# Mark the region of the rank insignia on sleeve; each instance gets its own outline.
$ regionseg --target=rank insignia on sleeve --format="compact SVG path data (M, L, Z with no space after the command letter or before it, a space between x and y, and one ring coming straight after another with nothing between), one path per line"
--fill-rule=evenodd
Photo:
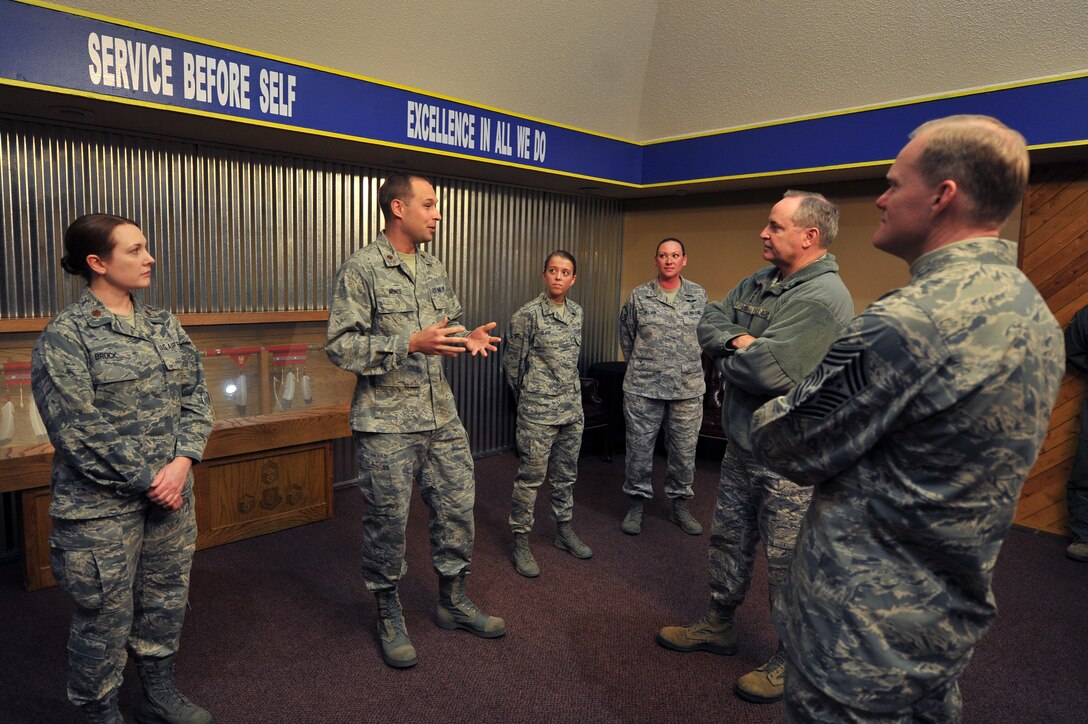
M794 410L799 415L820 419L828 417L844 403L870 385L866 368L866 348L861 345L838 344L832 347L819 367L798 386L794 394Z

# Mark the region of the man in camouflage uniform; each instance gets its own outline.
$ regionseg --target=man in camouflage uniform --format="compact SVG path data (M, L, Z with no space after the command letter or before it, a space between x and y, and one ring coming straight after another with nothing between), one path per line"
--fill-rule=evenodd
M1068 558L1081 562L1088 562L1088 395L1083 401L1080 416L1080 430L1072 469L1066 487L1070 531L1072 539L1065 552ZM1083 307L1075 314L1065 331L1067 361L1084 373L1088 373L1088 307Z
M626 433L625 480L622 490L631 500L620 528L625 534L636 535L641 532L644 500L652 498L652 466L655 443L659 432L664 424L667 467L664 485L666 496L672 500L671 520L692 536L701 534L703 528L688 510L687 503L693 496L694 465L705 383L695 327L706 305L707 295L701 286L681 276L688 259L683 243L676 238L667 238L658 243L654 261L659 273L656 278L635 288L622 308L619 318L620 346L628 364L623 383Z
M734 610L743 600L749 585L756 547L762 536L768 563L768 585L771 603L791 561L797 532L810 500L811 492L755 462L748 429L753 411L766 401L788 391L817 365L834 339L853 316L853 300L838 274L836 259L827 250L838 232L838 210L824 196L807 192L788 191L771 211L768 224L761 233L764 259L772 264L739 283L722 302L709 304L698 326L699 340L707 354L714 358L726 386L722 422L729 441L722 465L709 549L711 604L704 618L692 625L663 627L656 638L661 645L677 651L706 651L728 656L738 651L733 624ZM781 700L785 661L780 647L768 662L740 678L733 688L740 697L759 704Z
M1064 370L1062 333L1046 304L1016 265L1016 244L996 238L1002 223L1020 201L1028 178L1028 157L1022 136L989 117L959 116L930 122L916 130L887 174L890 187L876 202L883 216L872 243L910 264L911 283L879 299L848 326L816 371L785 397L773 401L755 413L752 429L754 448L765 463L799 483L815 487L814 499L799 536L796 559L781 590L774 616L791 664L786 683L785 721L960 722L961 704L957 679L996 612L991 583L996 557L1013 519L1022 483L1037 457Z
M55 451L52 464L49 544L53 576L75 602L68 639L68 697L94 722L122 722L117 699L129 648L144 689L136 710L140 721L211 722L210 714L181 695L173 684L173 668L185 612L197 532L190 466L201 459L212 425L212 414L199 354L174 315L128 296L128 290L113 289L116 308L131 302L131 314L111 311L99 296L102 276L77 259L68 271L85 275L92 285L49 323L32 352L32 390ZM113 220L114 262L141 254L149 271L153 261L139 227L119 217L95 214L79 218L68 231L90 218Z
M511 560L520 576L533 577L539 576L539 567L530 550L528 536L534 524L533 512L538 488L547 476L550 480L552 514L557 523L555 546L581 559L591 558L593 552L573 531L571 524L574 501L573 494L584 422L578 365L582 336L583 311L565 295L576 278L574 257L560 249L548 256L543 273L546 291L519 309L512 318L503 353L503 371L517 401L516 441L520 462L513 486L510 525L515 539Z
M378 634L385 663L400 668L413 666L417 659L406 630L396 588L405 571L405 533L413 482L418 480L424 501L431 507L430 534L432 558L441 583L435 622L445 629L461 629L486 638L504 635L504 620L481 613L463 591L473 548L474 467L467 438L443 371L442 357L464 353L487 355L500 340L489 335L496 323L483 324L467 335L458 322L463 311L440 261L417 247L432 240L440 215L433 186L420 175L392 174L378 191L386 227L373 243L358 250L341 267L334 282L328 326L326 351L332 363L358 376L349 420L358 447L360 484L366 506L363 522L363 579L368 590L375 593L379 608Z

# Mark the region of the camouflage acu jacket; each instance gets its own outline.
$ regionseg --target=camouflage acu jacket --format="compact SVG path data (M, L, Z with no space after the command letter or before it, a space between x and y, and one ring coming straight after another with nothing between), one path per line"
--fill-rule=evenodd
M134 301L135 319L133 326L117 318L87 288L78 301L68 306L49 323L32 352L32 385L34 397L55 450L52 471L50 516L59 519L93 519L137 510L149 504L145 494L158 471L178 455L200 461L211 429L212 415L199 354L173 314Z
M325 352L334 364L357 375L350 420L352 430L364 432L410 432L434 430L451 421L457 414L454 399L443 370L443 357L408 352L410 334L448 318L451 325L460 324L462 309L440 260L422 250L418 251L415 278L401 261L383 232L373 243L355 252L339 269L332 290Z
M696 283L683 278L672 305L668 301L656 278L635 288L622 308L619 317L619 335L621 348L628 363L623 386L625 392L653 399L689 399L704 394L706 387L701 364L701 352L695 330L707 302L706 291Z
M834 255L829 253L779 282L777 267L766 267L741 282L720 302L710 303L698 326L699 341L704 351L715 360L725 382L725 398L722 408L722 424L730 443L745 451L750 451L749 427L752 414L760 405L773 397L784 394L816 367L831 344L854 315L852 297L840 277ZM745 333L759 338L744 350L735 350L728 341Z
M898 710L959 674L997 611L990 587L995 561L1013 518L1023 480L1036 460L1064 371L1063 333L1043 300L1015 263L1015 243L979 237L940 248L914 261L910 285L882 297L851 323L816 370L785 397L770 402L755 413L752 430L756 454L768 466L800 484L815 485L813 501L798 537L796 558L780 594L775 620L790 657L816 686L837 699L875 712Z
M512 317L502 357L503 371L518 403L518 415L527 420L541 424L556 425L568 424L583 418L578 362L582 340L583 313L581 307L569 299L565 300L565 318L558 316L544 293L518 309Z

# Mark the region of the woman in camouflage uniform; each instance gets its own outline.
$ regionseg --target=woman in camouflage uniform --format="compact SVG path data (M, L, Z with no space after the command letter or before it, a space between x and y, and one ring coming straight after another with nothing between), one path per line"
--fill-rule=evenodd
M576 261L568 251L556 250L546 258L543 274L545 292L519 309L513 316L503 355L503 370L517 400L516 443L521 462L514 482L510 524L515 538L511 559L517 572L526 577L538 577L539 568L529 548L528 535L533 525L533 511L538 487L550 476L552 512L558 527L555 546L581 559L592 557L591 549L581 541L571 528L574 486L584 421L577 363L580 351L583 314L580 306L565 297L576 278Z
M181 695L173 685L173 664L185 610L196 532L190 465L200 460L211 428L211 412L199 354L173 314L137 302L131 292L149 287L153 259L138 225L115 215L91 214L79 218L65 231L63 269L88 280L87 290L49 323L32 352L32 391L55 450L51 476L51 565L56 580L75 602L68 642L68 697L83 709L89 721L121 722L117 696L128 649L133 653L144 692L136 711L139 721L211 722L211 716Z

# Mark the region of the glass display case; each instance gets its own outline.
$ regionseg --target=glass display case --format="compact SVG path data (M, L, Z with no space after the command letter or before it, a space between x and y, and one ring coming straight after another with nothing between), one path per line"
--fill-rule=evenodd
M301 411L349 405L354 387L354 377L331 364L323 350L324 324L224 325L188 328L187 332L201 351L207 384L216 421L248 419L260 416L290 416ZM17 333L0 336L0 449L10 449L36 446L48 442L44 425L34 403L30 385L30 355L37 333Z
M10 447L32 445L47 442L46 430L33 399L30 386L30 360L4 361L1 366L3 387L0 408L0 447Z
M196 328L188 331L202 353L206 379L216 421L296 413L304 410L349 404L354 387L354 376L341 370L330 363L324 351L324 324L317 330L296 329L288 330L263 329L238 331L223 327Z
M356 378L331 364L323 350L325 321L207 324L182 316L183 325L201 354L215 421L202 464L193 467L199 531L198 548L207 547L332 517L333 441L350 436L347 414ZM22 536L27 584L32 589L53 584L48 562L50 446L32 398L30 383L30 356L38 331L5 331L0 324L0 492L20 495L23 514Z

